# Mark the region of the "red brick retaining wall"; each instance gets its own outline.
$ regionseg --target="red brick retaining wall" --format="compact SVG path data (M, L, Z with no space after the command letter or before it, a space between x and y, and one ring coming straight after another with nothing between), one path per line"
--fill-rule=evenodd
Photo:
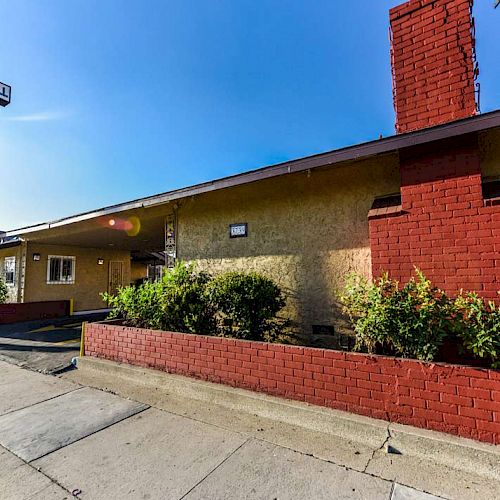
M66 316L70 314L70 301L66 300L61 300L59 301L29 302L27 303L14 303L0 304L0 324L8 324L18 322L54 318Z
M85 335L85 351L87 355L204 379L233 386L245 388L382 419L445 432L500 445L500 371L430 363L356 353L264 343L125 327L113 324L92 323L87 325Z

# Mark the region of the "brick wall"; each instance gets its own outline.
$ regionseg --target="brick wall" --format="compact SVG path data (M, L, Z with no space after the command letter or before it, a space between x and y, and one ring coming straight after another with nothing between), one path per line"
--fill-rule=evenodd
M92 323L87 325L85 336L85 355L152 368L245 388L382 419L450 433L500 445L500 371L430 363L338 351L263 343L125 327L114 324Z
M392 34L392 45L391 49L393 72L394 102L396 113L396 131L400 133L431 126L471 116L476 113L476 106L474 88L474 41L471 30L472 26L471 8L473 0L412 0L390 10L390 19Z
M14 303L0 304L0 324L7 324L26 321L63 317L70 314L70 300L62 300L60 301L28 302L26 303Z
M485 206L482 193L480 162L476 137L461 137L459 141L441 141L426 148L410 149L400 154L402 210L393 214L369 216L369 221L373 276L377 276L387 270L393 278L405 281L412 275L415 266L419 267L433 282L449 293L454 294L461 288L476 291L487 299L498 299L497 292L500 288L500 205Z

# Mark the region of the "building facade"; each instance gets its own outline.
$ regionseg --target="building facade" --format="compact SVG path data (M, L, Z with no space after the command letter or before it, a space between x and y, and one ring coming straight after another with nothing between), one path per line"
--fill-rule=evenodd
M122 204L7 233L20 238L19 245L0 250L4 271L15 261L18 282L11 285L11 299L22 301L74 298L75 311L105 307L99 293L146 278L148 267L156 269L161 259L195 261L204 269L216 273L229 270L258 271L274 279L287 294L286 313L307 333L327 326L342 331L346 326L336 297L347 273L354 271L370 277L386 271L399 280L408 280L416 267L451 294L462 288L476 291L486 298L497 299L500 286L500 111L479 115L475 90L476 69L471 0L413 0L391 10L393 80L397 135ZM240 224L244 234L231 238L230 225Z

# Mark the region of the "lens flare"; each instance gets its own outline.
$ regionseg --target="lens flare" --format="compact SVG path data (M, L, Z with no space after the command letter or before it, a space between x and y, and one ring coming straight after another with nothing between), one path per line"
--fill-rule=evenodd
M136 236L139 234L141 227L140 219L139 218L135 216L131 216L130 218L129 216L128 222L130 226L126 231L129 237L130 236Z
M119 218L111 218L100 223L111 229L126 232L128 236L132 237L136 236L140 233L141 227L141 223L139 218L135 216L131 216L123 219Z

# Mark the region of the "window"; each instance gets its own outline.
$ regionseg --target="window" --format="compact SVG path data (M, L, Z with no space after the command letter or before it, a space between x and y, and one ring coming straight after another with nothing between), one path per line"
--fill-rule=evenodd
M380 197L376 197L373 202L371 208L368 213L368 219L381 218L396 216L402 214L402 201L401 194L397 193Z
M49 256L47 270L47 284L73 284L75 281L75 264L76 258L73 256Z
M482 189L484 202L485 206L489 206L500 205L500 179L484 179L482 185Z
M4 260L4 270L5 284L13 286L15 283L16 258L15 256L10 256L12 257L6 257Z
M155 282L157 281L161 281L164 271L164 266L162 265L149 265L148 267L148 271L147 273L149 281Z

